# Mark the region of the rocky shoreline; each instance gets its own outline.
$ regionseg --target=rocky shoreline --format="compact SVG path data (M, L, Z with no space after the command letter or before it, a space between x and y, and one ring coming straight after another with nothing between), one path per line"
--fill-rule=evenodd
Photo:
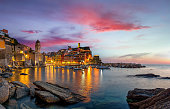
M105 66L107 66L119 68L145 68L146 66L140 64L132 63L104 63Z
M170 109L170 88L166 89L161 88L151 89L139 89L135 88L137 89L131 90L129 91L127 97L127 101L129 105L130 109Z
M82 101L86 98L85 97L78 94L73 93L70 89L62 87L62 86L57 85L46 82L40 81L36 81L32 83L36 86L34 87L30 87L30 88L26 85L18 81L15 81L9 82L3 78L0 78L0 109L5 109L4 104L10 104L17 101L18 100L23 98L26 97L30 96L31 98L35 98L40 101L47 104L52 104L65 105L74 104ZM19 108L22 109L31 109L31 107L27 106L28 105L22 103ZM12 107L15 108L17 107Z
M130 109L170 109L170 88L166 89L162 88L150 89L140 89L136 88L133 90L128 91L127 97L127 101L129 105ZM143 78L147 78L164 79L170 79L170 77L161 77L160 75L152 74L154 73L150 73L146 74L143 74L129 75L126 77L132 77Z
M170 79L170 77L161 77L160 75L156 75L152 73L147 73L149 74L139 74L133 75L129 75L126 77L131 77L144 78L150 78L163 79Z

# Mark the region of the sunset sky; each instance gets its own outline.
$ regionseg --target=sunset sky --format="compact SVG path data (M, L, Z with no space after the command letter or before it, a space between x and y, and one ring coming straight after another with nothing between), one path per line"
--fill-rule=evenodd
M34 47L34 44L37 39L41 40L42 51L57 51L62 48L67 48L68 44L73 47L77 47L77 43L80 42L82 46L90 46L92 51L93 51L93 55L98 55L102 58L103 62L133 62L145 64L170 64L170 0L0 0L0 29L5 29L9 30L10 36L16 38L19 42L29 46Z

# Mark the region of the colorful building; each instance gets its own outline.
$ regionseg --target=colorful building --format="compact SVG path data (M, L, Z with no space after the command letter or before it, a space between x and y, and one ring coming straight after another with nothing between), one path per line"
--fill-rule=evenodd
M45 63L45 54L41 53L40 52L41 47L40 42L39 40L36 41L35 46L35 51L30 48L32 47L29 47L23 44L18 43L18 41L16 39L9 37L8 32L8 30L2 29L4 30L0 30L0 66L5 66L22 67L26 67L33 66L38 65L36 66L44 65Z
M92 50L91 52L90 47L86 46L88 47L82 47L81 48L80 43L78 43L78 47L75 48L71 48L71 46L68 46L68 49L62 49L57 52L56 58L57 62L56 60L57 65L61 65L59 64L64 65L86 65L92 63L90 62L92 59Z

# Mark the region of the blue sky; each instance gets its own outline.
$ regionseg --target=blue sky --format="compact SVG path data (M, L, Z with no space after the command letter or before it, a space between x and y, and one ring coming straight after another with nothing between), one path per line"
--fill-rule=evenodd
M57 51L62 48L67 48L68 44L76 48L78 42L80 42L82 46L90 46L92 50L94 55L100 55L100 56L104 62L134 62L139 63L170 64L170 36L169 38L170 30L169 32L170 24L170 6L169 8L170 2L169 0L120 0L88 0L84 1L76 0L54 0L56 1L48 0L0 0L0 8L1 12L0 23L0 29L8 29L11 36L17 39L22 43L32 47L34 47L35 40L40 39L42 47L42 51Z

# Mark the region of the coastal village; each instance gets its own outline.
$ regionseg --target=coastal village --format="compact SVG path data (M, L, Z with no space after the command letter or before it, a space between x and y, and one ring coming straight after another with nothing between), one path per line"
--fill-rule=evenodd
M170 42L169 32L170 24L170 14L166 14L170 12L170 0L0 0L0 53L0 109L106 109L170 109Z
M46 81L39 81L35 80L30 84L34 85L30 87L23 83L19 80L15 81L10 81L7 79L17 74L13 74L13 71L17 70L21 70L25 68L35 68L39 67L54 66L53 68L58 69L68 69L79 70L81 75L87 75L82 72L86 69L88 77L90 73L90 69L94 68L99 70L100 69L110 69L110 67L127 68L141 68L146 67L140 64L130 63L103 63L98 55L93 56L90 47L81 47L80 42L76 48L73 48L69 45L67 49L62 49L56 52L50 52L46 53L41 51L41 43L38 39L35 43L35 51L30 47L20 43L14 38L11 38L8 33L8 30L2 29L4 30L0 30L0 70L1 68L0 75L0 109L5 109L5 107L17 108L24 109L31 109L31 107L24 103L17 104L18 100L20 100L25 97L29 97L36 100L35 104L37 105L37 100L41 104L47 105L52 104L64 104L65 106L81 102L86 100L86 96L81 95L77 93L72 92L72 90L68 88L64 87L60 84L56 84L50 83ZM138 89L130 90L127 95L127 103L131 109L137 109L141 107L148 107L156 105L152 104L145 105L146 102L152 102L152 100L156 100L160 101L164 99L165 103L167 98L165 96L169 96L169 89L159 88L155 89ZM169 77L163 77L159 75L152 74L147 74L127 75L128 78L148 78L165 79L169 79ZM31 74L21 73L19 75L27 76ZM163 106L159 103L158 101L158 105Z
M38 39L35 43L35 50L34 50L30 47L20 43L15 39L10 37L8 33L8 30L4 29L2 30L0 30L0 66L6 66L14 68L34 67L39 66L53 65L57 66L76 65L91 65L93 64L98 65L102 63L100 57L97 55L92 56L92 52L88 46L86 47L81 47L79 42L78 44L78 47L74 48L73 48L70 46L69 45L67 49L62 49L57 52L55 52L41 53L41 43Z
M10 37L8 33L8 30L5 29L1 30L0 31L0 67L5 70L11 68L28 68L39 67L52 66L56 66L56 68L60 68L63 67L79 69L85 68L90 65L94 68L95 67L101 69L109 69L109 67L128 68L141 68L145 67L140 64L132 63L103 63L100 58L99 55L92 55L92 52L89 46L81 47L80 43L77 44L79 45L75 48L73 48L70 46L69 45L67 49L61 49L56 52L50 52L44 53L46 52L41 52L41 43L38 39L35 43L35 50L28 46L20 43L14 38Z
M41 53L41 43L38 39L35 43L35 50L34 50L30 47L20 43L15 39L10 37L8 33L8 30L4 29L0 31L0 109L5 109L5 104L3 103L7 103L6 107L10 107L10 103L29 96L40 100L47 104L61 103L66 105L73 104L83 101L87 97L72 92L70 89L63 87L59 85L49 83L41 81L35 81L33 82L34 86L33 87L29 87L18 80L19 81L10 81L7 79L16 75L14 72L16 70L21 70L27 68L33 68L51 66L55 66L56 69L70 67L69 69L79 70L89 65L101 65L102 63L100 57L97 55L92 56L92 52L89 47L81 47L79 42L78 47L74 48L73 48L69 45L67 49L62 49L57 52L55 52ZM29 109L30 109L30 107L23 103L18 107L16 102L13 106L12 104L12 108ZM19 73L19 75L27 76L31 74L22 73Z

